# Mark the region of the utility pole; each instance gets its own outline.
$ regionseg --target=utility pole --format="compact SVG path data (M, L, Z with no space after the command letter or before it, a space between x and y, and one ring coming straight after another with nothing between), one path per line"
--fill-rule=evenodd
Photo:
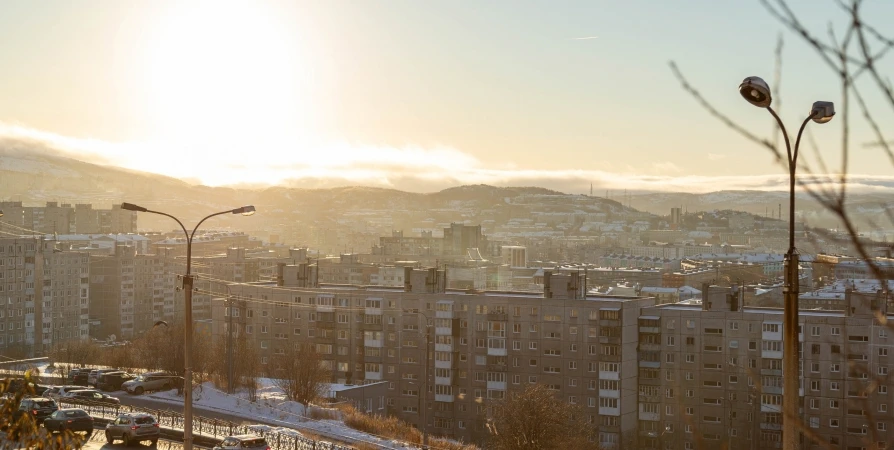
M228 321L227 330L227 367L228 389L228 393L232 395L235 389L234 376L234 355L233 330L234 322L233 318L234 312L232 296L230 292L230 287L226 284L227 294Z

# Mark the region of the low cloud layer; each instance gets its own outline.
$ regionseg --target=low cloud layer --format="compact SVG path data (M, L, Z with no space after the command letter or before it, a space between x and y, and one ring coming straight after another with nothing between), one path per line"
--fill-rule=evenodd
M787 189L788 178L785 173L756 176L707 176L685 175L685 169L669 162L656 162L652 168L662 175L647 175L606 170L548 170L486 167L476 157L450 147L429 148L408 146L398 148L347 143L329 143L303 146L299 149L253 149L219 152L212 149L205 151L147 144L111 143L97 140L73 138L33 129L0 123L0 157L19 157L34 153L71 157L96 164L117 166L161 174L211 185L269 186L278 184L295 187L332 187L354 185L378 186L416 192L429 192L464 184L486 184L498 186L538 186L569 193L588 193L592 184L595 193L600 194L607 190L625 189L636 192L683 192L700 193L724 190L746 190L779 191ZM881 193L894 192L894 176L851 175L848 186L852 191ZM829 182L828 177L802 177L803 181L816 185ZM711 155L712 159L720 159L724 155Z

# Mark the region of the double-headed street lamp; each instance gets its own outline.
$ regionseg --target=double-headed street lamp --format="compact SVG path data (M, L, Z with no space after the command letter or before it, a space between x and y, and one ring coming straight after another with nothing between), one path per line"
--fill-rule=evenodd
M421 404L422 434L422 449L428 449L428 434L427 415L428 385L429 349L431 336L430 331L432 326L428 323L431 319L424 313L416 309L408 309L404 308L402 312L409 314L414 314L424 317L426 322L425 345L425 356L423 372L422 392L420 398L422 400Z
M212 217L225 214L241 214L247 216L255 214L255 206L245 206L231 210L214 213L207 216L200 220L190 234L181 221L172 215L163 212L155 211L129 203L122 203L121 208L130 211L151 213L165 216L173 219L180 225L185 235L187 243L187 249L186 272L183 279L183 287L185 294L184 313L185 317L184 338L184 381L189 384L184 387L184 437L183 444L184 450L192 450L192 384L191 351L193 334L192 303L193 278L191 274L191 248L194 236L197 231L204 221Z
M767 109L777 122L782 132L786 146L789 177L790 198L789 207L789 246L784 259L783 373L783 434L782 438L784 450L794 450L800 448L800 442L795 421L799 420L799 340L798 336L799 256L795 247L795 188L798 151L802 133L810 119L820 124L829 122L835 114L833 102L815 101L809 114L800 127L793 148L786 130L780 118L771 107L771 91L769 85L759 77L748 77L739 85L739 93L752 105Z

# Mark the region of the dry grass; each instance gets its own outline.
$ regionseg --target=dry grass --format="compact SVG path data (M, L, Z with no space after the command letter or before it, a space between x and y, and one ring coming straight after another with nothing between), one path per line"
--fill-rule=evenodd
M339 420L339 414L337 410L327 409L315 407L308 407L308 415L311 419L318 420Z
M422 444L422 436L421 432L409 424L394 417L368 415L349 405L340 406L345 425L353 429L370 434L416 444ZM447 450L478 450L477 446L434 438L429 440L432 448ZM370 450L379 448L371 444L361 443L354 446L362 450Z

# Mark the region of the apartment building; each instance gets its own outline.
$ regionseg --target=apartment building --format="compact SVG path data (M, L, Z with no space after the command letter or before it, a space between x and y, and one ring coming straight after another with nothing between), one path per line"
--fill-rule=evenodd
M129 245L117 245L112 255L92 255L90 261L90 279L91 295L90 320L91 324L90 335L95 339L107 340L114 336L115 340L129 340L137 337L149 330L157 320L171 321L175 319L175 304L182 304L182 293L180 301L176 301L176 288L178 284L178 274L183 274L183 263L164 253L157 255L141 254L136 252L136 248Z
M429 432L480 443L486 435L487 400L503 398L509 391L528 383L546 383L563 399L581 406L607 447L619 447L623 440L637 435L637 325L641 308L654 304L652 298L584 295L585 275L546 273L544 293L487 292L471 293L446 289L443 270L406 268L403 288L315 285L311 265L280 266L279 283L230 284L231 314L225 301L213 301L213 332L216 339L225 339L228 331L250 337L257 344L266 365L296 342L313 342L324 356L334 382L387 382L386 412L421 427L421 408L426 408Z
M31 356L44 354L57 344L88 338L89 278L88 254L79 252L62 251L53 240L30 238L0 238L0 323L0 353L6 356Z
M781 447L783 377L782 366L782 309L744 307L740 291L712 286L703 289L704 301L643 308L639 321L639 426L639 449L686 449L703 448L760 449ZM883 294L863 294L847 291L847 311L802 311L799 316L802 366L799 376L802 420L820 439L836 448L884 448L894 437L890 435L894 417L889 409L894 399L888 389L889 353L894 357L894 340L887 327L874 318L877 313L889 319ZM804 449L828 448L805 440Z
M96 209L90 204L60 204L56 202L47 202L45 206L25 206L20 202L8 202L0 202L0 210L4 211L4 222L35 232L46 234L62 234L133 233L137 231L137 217L136 212L122 210L119 205L114 205L109 209Z

